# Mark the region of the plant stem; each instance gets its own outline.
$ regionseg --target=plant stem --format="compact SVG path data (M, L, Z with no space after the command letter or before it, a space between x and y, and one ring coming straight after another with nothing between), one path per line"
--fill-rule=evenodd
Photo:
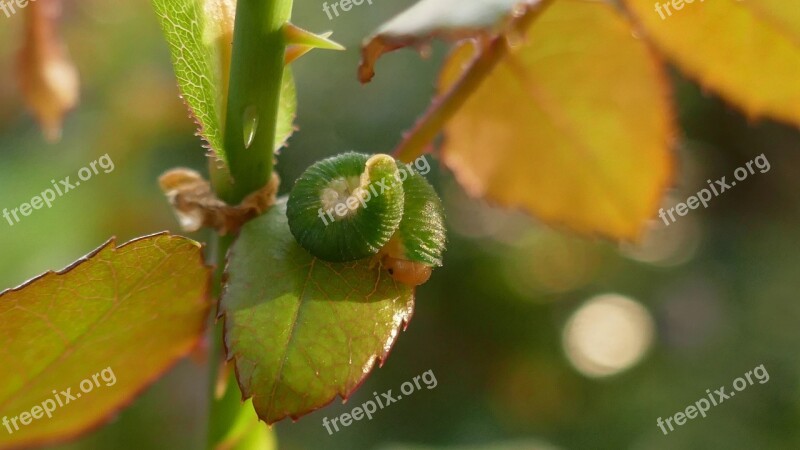
M229 198L223 199L232 204L238 204L244 197L266 185L272 175L277 120L284 69L285 43L283 27L290 17L293 0L239 0L237 4L225 128L224 145L230 162L230 173L234 183Z
M445 93L436 97L427 111L417 122L414 128L406 135L404 139L394 152L396 157L403 162L410 162L422 155L448 122L463 105L469 97L486 78L507 53L507 47L503 38L499 37L493 40L486 48L479 50L480 54L475 59L459 80Z
M265 186L272 176L276 128L284 69L285 41L282 28L289 19L293 0L239 0L237 4L230 75L228 88L224 143L229 163L228 170L216 168L214 161L210 161L211 180L218 197L230 204L238 204L249 194ZM207 392L209 400L207 448L214 449L234 423L242 406L241 394L234 377L228 377L225 393L220 399L216 397L220 366L224 360L224 341L222 321L217 322L216 318L227 254L234 241L234 236L216 237L214 258L217 266L214 281L214 293L217 301L212 309L209 349L209 384Z
M218 306L218 299L212 307L211 316L211 325L209 333L208 384L207 392L209 403L207 434L207 448L212 449L219 443L236 419L236 412L241 406L241 395L233 376L223 381L227 383L225 394L218 399L216 394L221 368L224 360L223 321L216 321ZM217 267L214 278L214 298L219 299L221 294L222 278L227 252L233 242L233 238L229 236L216 237L216 244L214 257Z
M418 120L413 129L406 134L403 140L394 151L396 158L405 162L410 162L422 155L448 122L464 104L470 96L491 73L496 66L509 54L509 46L507 42L507 34L526 32L528 28L553 0L543 0L531 8L522 16L512 21L508 26L508 31L493 38L487 43L482 42L477 55L459 79L445 92L436 97L431 105L422 117Z

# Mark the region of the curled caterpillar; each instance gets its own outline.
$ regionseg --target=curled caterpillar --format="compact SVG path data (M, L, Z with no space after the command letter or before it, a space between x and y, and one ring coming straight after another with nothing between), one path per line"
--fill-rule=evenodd
M402 164L390 156L381 154L372 156L351 152L320 161L310 167L297 181L289 197L287 208L287 214L290 230L299 244L313 255L327 261L342 262L370 258L379 263L397 281L414 286L424 283L430 276L433 267L441 266L446 237L442 204L433 187L409 165Z

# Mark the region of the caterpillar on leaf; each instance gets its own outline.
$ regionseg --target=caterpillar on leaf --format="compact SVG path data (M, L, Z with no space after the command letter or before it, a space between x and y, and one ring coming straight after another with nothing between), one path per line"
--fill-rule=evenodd
M422 284L428 280L434 267L441 266L446 238L442 203L432 186L410 164L406 165L385 154L371 155L350 152L316 162L296 182L290 194L287 206L287 216L290 229L298 243L314 256L327 261L342 262L371 258L382 266L396 281L413 286Z

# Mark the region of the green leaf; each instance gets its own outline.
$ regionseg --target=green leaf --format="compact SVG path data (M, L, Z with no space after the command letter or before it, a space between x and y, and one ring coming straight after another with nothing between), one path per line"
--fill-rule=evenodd
M272 450L277 449L277 445L274 432L273 430L261 424L257 415L253 408L251 400L248 400L240 405L236 415L236 419L221 442L215 448L218 450Z
M369 262L331 263L312 257L296 243L288 228L285 198L264 215L246 225L230 253L227 269L228 279L220 306L225 322L225 342L229 358L234 361L239 385L245 398L252 398L259 417L270 424L287 417L295 418L328 404L338 395L345 399L361 384L376 363L384 361L402 327L408 323L413 311L413 289L395 282L377 266L371 268Z
M209 307L208 296L211 270L204 265L201 245L185 238L161 234L135 240L117 248L112 240L62 272L49 272L15 289L5 291L0 296L0 366L0 417L16 418L58 397L64 401L65 395L52 393L70 390L75 399L52 411L52 418L44 416L25 425L18 421L19 430L8 433L4 426L0 435L0 446L27 446L70 438L97 425L131 401L140 392L164 373L169 367L195 347L205 327ZM81 382L105 370L111 370L89 391L81 391Z
M207 142L220 159L226 160L222 144L223 134L221 123L223 74L219 40L214 38L214 34L221 36L223 31L214 32L215 19L206 13L201 0L152 0L153 6L160 19L162 28L170 47L175 73L178 80L183 98L196 120L199 127L199 133Z
M224 128L224 112L226 107L235 9L235 1L229 0L152 0L153 6L160 20L165 37L170 46L175 74L178 80L182 96L199 127L199 135L205 140L218 158L228 163L227 154L223 144ZM278 114L278 119L275 149L282 147L293 131L293 122L296 110L296 96L293 78L288 68L283 78L280 108Z
M278 113L276 127L276 132L275 151L277 152L286 142L291 136L295 130L294 122L296 115L297 105L296 88L292 70L287 66L284 71L282 82L282 88Z

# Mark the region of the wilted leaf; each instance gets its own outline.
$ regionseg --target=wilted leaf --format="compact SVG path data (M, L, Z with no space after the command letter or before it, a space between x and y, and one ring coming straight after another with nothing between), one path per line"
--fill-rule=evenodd
M223 136L236 2L232 0L152 0L152 4L161 21L162 28L171 50L174 68L183 97L200 127L199 133L207 142L218 158L227 162L223 141ZM293 132L293 124L296 108L296 97L293 77L288 67L283 82L275 146L276 150L282 146Z
M508 19L516 13L521 14L525 9L541 4L541 0L422 0L383 25L365 41L362 51L362 58L359 74L360 81L365 83L373 79L375 62L384 54L397 49L411 46L424 47L432 39L436 37L453 40L457 40L483 33L498 32L504 28Z
M645 221L653 215L672 177L674 161L669 149L672 127L667 85L661 66L645 44L632 36L630 26L606 3L569 0L555 2L533 22L524 41L517 41L446 126L442 158L468 192L508 207L521 207L548 223L562 224L581 233L605 235L614 238L636 239ZM471 50L465 45L449 61L443 72L441 92L446 92L460 76L471 60Z
M204 264L200 245L188 239L161 234L135 240L117 248L113 240L62 272L45 274L18 288L0 294L0 382L0 417L17 418L50 399L67 400L60 392L70 389L75 399L54 410L51 418L43 416L24 425L18 421L19 430L0 428L0 447L26 446L70 438L108 419L110 415L125 405L195 346L205 326L209 304L207 296L211 272ZM80 383L109 368L116 381L101 381L88 392L81 391Z
M655 9L653 0L624 0L643 28L645 37L651 39L681 70L707 88L716 92L752 117L767 116L800 125L800 85L795 81L800 69L800 9L797 2L780 0L736 1L713 1L685 3L681 10L670 9L672 16L662 9L663 19Z
M284 199L266 214L247 224L230 252L227 273L229 277L222 300L220 313L225 317L225 341L229 359L234 361L240 387L245 398L251 397L260 418L271 424L288 416L295 418L326 405L339 395L346 399L363 381L376 363L385 360L400 330L410 319L413 309L413 289L398 285L383 271L365 261L334 264L314 258L298 245L288 229Z
M78 103L79 91L78 73L58 32L57 26L62 10L62 0L39 0L35 2L30 2L25 10L25 32L22 47L18 56L18 77L21 89L27 104L37 118L47 139L51 141L60 140L63 116Z

